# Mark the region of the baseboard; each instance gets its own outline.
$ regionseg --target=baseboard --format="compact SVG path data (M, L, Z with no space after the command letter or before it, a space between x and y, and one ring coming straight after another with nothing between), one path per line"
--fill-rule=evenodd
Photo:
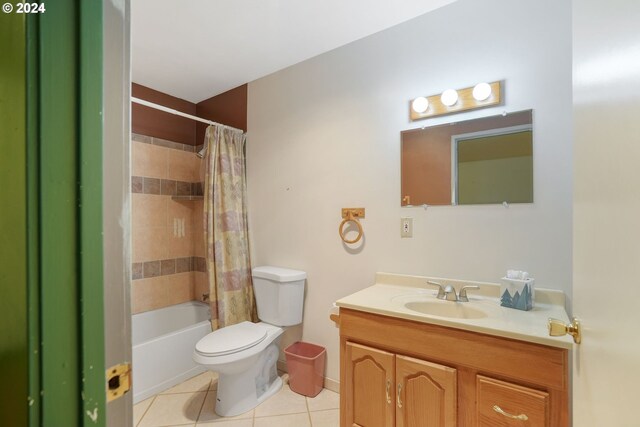
M334 392L339 393L340 393L340 385L339 381L334 380L327 377L325 377L324 380L324 388L325 388Z
M324 388L332 391L340 394L340 385L339 381L326 377L324 379ZM277 364L277 368L279 372L284 373L288 373L286 362L285 360L278 360ZM286 384L289 381L285 381Z

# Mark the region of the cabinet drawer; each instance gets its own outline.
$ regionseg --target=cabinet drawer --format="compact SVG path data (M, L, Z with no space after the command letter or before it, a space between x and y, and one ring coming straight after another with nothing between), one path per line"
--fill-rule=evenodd
M549 427L549 393L479 375L477 375L477 418L479 427Z

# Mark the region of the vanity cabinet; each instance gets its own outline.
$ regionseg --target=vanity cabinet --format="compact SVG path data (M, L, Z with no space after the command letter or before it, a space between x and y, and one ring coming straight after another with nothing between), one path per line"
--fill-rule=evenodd
M341 427L499 427L503 426L534 427L568 427L568 351L564 349L388 316L341 308L339 319L341 347Z
M441 426L446 427L456 427L456 370L445 366L353 343L347 341L346 348L347 369L346 376L346 396L348 396L345 406L346 425L354 427L382 427L386 426L407 427Z
M344 357L344 364L346 364L345 395L350 398L341 405L347 425L351 427L381 427L394 425L394 406L395 402L394 385L395 381L394 368L394 354L385 351L347 342Z

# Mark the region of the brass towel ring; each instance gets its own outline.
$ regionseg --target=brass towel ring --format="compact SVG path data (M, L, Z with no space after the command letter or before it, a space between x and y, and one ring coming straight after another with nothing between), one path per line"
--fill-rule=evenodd
M358 242L362 238L363 234L363 230L362 226L356 216L354 216L353 211L349 210L346 216L340 224L339 229L339 234L341 238L345 243L349 244L353 244ZM352 240L348 240L345 236L343 228L349 222L354 222L358 229L358 235Z

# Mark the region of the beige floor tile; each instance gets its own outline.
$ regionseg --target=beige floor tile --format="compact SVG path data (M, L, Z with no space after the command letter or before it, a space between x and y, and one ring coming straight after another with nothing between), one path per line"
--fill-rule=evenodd
M134 405L134 426L141 427L287 427L339 427L339 394L325 389L314 398L307 398L294 392L286 385L274 396L253 410L235 417L221 417L214 412L218 375L209 371L190 379L154 397Z
M339 427L340 423L339 409L330 409L332 410L327 410L311 412L310 413L312 427Z
M149 398L134 405L133 410L133 427L137 426L140 421L143 417L146 412L156 396L152 396L154 397Z
M307 400L309 411L315 411L331 409L338 409L340 400L339 398L339 394L334 392L327 389L323 389L318 395L313 398L307 397Z
M216 390L210 390L207 395L205 399L203 407L198 420L198 425L203 422L210 423L217 423L214 425L218 426L218 422L242 419L253 418L254 411L252 410L234 417L222 417L215 413Z
M304 396L297 394L290 390L289 386L285 384L279 392L265 401L255 409L255 417L261 417L279 415L301 413L307 413L306 399Z
M253 427L253 418L247 419L222 420L219 421L203 423L199 422L197 423L197 427Z
M188 424L193 425L197 420L201 410L206 394L206 392L196 392L192 393L166 394L156 396L149 409L140 422L139 427L149 427L172 426Z
M276 416L271 416L259 418L254 418L254 427L311 427L309 419L309 415L306 411L305 413L284 415Z
M189 379L173 387L162 392L161 394L170 394L177 393L196 392L198 391L205 392L208 390L213 377L212 372L205 372Z

